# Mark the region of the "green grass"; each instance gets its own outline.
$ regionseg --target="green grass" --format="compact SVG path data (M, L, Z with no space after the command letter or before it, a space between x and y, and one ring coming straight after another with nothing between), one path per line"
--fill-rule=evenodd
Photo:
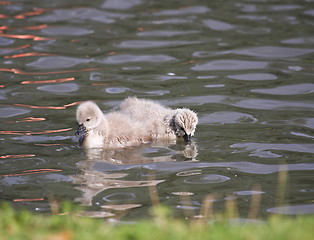
M151 219L132 224L123 224L115 225L107 222L106 220L81 217L75 212L62 215L48 215L36 214L25 211L15 211L7 205L0 207L0 239L21 239L25 240L29 239L34 240L41 239L54 240L83 239L138 240L160 240L164 239L179 240L186 240L229 239L236 240L240 239L251 240L300 240L298 239L307 240L314 239L314 216L283 217L277 216L273 216L265 221L256 223L246 223L234 222L222 217L213 221L203 220L198 220L188 221L176 219L168 216L164 208L156 208Z

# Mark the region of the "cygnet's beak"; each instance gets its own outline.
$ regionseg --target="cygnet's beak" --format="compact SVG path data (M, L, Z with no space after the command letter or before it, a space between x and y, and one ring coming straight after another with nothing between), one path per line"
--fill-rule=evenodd
M79 136L86 131L85 130L85 129L83 124L78 124L77 131L75 132L75 136Z
M191 134L186 134L185 132L185 136L184 134L183 138L185 142L185 143L190 144L191 142Z
M83 124L78 124L78 127L76 133L75 131L75 136L79 137L79 145L81 145L83 143L85 135L85 128Z

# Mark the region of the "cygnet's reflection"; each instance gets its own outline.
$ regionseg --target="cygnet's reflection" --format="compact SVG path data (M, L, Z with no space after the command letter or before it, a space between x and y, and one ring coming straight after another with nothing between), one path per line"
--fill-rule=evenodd
M95 169L95 164L99 162L104 162L112 164L127 165L148 164L154 162L185 161L197 161L196 159L198 152L196 143L192 142L191 144L178 144L170 145L159 143L146 144L141 146L118 149L103 149L99 148L91 149L83 149L85 157L85 159L77 164L82 172L74 176L73 177L73 183L77 185L76 189L82 191L82 196L76 199L81 205L91 206L94 197L105 190L115 188L146 187L155 186L165 180L142 179L144 180L122 180L129 174L125 173L106 173L99 170ZM107 210L109 206L105 206Z
M116 164L125 164L130 165L147 163L152 162L157 162L176 161L180 160L191 161L195 161L198 154L198 149L196 143L192 142L191 144L175 144L171 145L164 143L154 143L137 146L118 149L104 149L100 148L88 149L83 149L85 155L87 160L96 161L104 161Z

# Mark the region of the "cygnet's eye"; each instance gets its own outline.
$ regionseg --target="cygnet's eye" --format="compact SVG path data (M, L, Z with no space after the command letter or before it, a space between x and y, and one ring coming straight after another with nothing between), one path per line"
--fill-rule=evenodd
M90 121L92 119L88 118L87 117L86 121Z

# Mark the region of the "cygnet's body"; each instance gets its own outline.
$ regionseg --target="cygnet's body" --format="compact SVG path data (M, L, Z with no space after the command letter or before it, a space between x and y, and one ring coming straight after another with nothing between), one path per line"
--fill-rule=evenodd
M80 104L77 109L76 114L77 121L79 125L78 131L76 133L80 138L79 142L82 147L87 148L117 148L136 145L152 141L148 133L147 134L144 124L133 120L126 114L119 112L112 112L104 115L97 105L91 101L87 101Z
M122 102L120 106L121 112L129 115L134 121L138 121L146 124L146 128L148 128L152 139L157 140L166 140L175 141L177 137L181 137L187 142L191 142L191 136L193 136L198 122L198 118L196 113L189 109L184 108L180 108L174 109L168 108L154 101L146 99L139 99L136 97L129 97Z

